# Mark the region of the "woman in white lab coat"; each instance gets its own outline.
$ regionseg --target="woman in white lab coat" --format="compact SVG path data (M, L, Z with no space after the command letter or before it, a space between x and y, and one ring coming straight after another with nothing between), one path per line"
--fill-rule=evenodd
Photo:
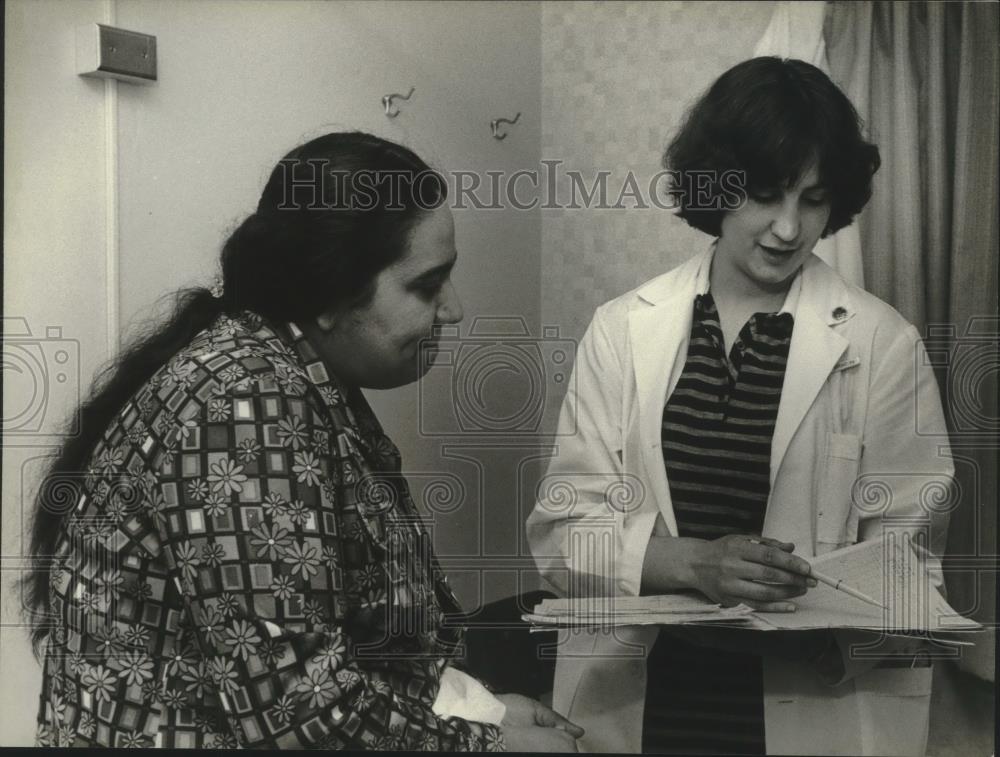
M526 530L542 575L565 593L636 595L694 589L725 605L744 603L761 610L786 611L815 584L803 559L896 529L925 534L933 568L945 539L946 519L936 495L949 490L952 468L938 390L917 332L893 308L844 280L811 253L817 240L849 224L869 199L879 151L862 139L857 112L823 72L802 61L759 58L743 62L721 76L693 108L663 160L674 173L681 218L716 239L693 259L600 307L581 342L560 422L555 453ZM676 632L647 627L570 635L560 649L553 705L585 728L584 750L796 754L923 754L932 669L913 664L917 643L850 632ZM859 655L858 641L875 643Z

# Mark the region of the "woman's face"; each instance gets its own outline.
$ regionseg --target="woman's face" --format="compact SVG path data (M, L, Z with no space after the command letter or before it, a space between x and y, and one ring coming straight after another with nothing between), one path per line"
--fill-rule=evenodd
M825 229L830 215L829 192L820 183L818 167L814 164L793 187L761 196L750 196L745 205L724 215L712 273L724 275L729 281L761 293L774 293L785 289L811 252Z
M367 304L330 313L317 319L319 329L316 333L317 349L338 378L348 384L364 388L385 389L401 386L419 379L430 366L435 353L433 344L427 341L435 324L458 323L463 317L462 307L450 278L457 255L452 214L447 206L443 205L420 219L410 233L408 250L403 257L380 272L376 278L374 295Z

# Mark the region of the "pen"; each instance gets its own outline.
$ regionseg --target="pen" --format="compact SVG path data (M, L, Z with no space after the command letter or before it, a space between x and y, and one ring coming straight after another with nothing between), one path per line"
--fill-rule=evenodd
M819 572L810 565L810 576L834 589L842 592L865 602L883 609L887 609L883 604L866 594L843 583L842 579L838 579ZM749 541L755 544L763 544L764 542L756 538L750 538Z
M860 591L844 584L843 581L818 572L814 568L810 567L810 575L818 581L858 599L881 608L886 609L880 602Z

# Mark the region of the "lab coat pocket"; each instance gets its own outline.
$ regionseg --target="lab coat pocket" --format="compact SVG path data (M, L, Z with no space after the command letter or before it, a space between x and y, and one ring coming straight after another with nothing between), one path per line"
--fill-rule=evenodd
M816 531L817 555L840 547L856 542L858 527L858 513L852 506L852 490L858 475L862 449L861 438L856 435L827 432L826 436L825 453L821 461L815 494L817 510Z

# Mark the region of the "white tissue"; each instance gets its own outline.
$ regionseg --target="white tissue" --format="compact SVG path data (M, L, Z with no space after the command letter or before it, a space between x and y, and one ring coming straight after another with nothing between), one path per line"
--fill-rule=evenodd
M446 667L442 675L439 692L432 708L434 713L440 717L458 717L462 719L499 725L505 716L506 706L475 679L462 672L451 667Z

